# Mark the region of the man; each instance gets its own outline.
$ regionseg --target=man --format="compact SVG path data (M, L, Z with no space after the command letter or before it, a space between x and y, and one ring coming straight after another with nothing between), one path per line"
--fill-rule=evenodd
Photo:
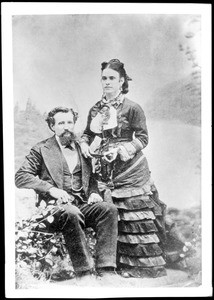
M95 230L97 242L96 243L95 265L98 275L102 276L112 271L116 266L117 225L118 221L118 216L116 207L112 204L103 201L98 192L97 185L91 173L91 162L81 155L79 144L75 139L74 128L77 116L73 109L58 107L50 111L46 120L50 129L55 133L52 137L45 140L35 145L27 156L22 166L17 172L15 176L15 183L18 188L25 188L34 189L39 196L39 201L43 200L47 202L54 199L56 207L53 222L48 224L47 230L51 232L58 231L62 231L70 257L75 271L78 278L91 274L92 268L92 260L87 250L86 240L84 230L85 227L91 227Z

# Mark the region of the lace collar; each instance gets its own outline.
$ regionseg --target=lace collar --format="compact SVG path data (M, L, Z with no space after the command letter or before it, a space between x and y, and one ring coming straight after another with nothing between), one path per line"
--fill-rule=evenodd
M120 91L119 95L112 99L108 100L105 97L105 95L102 96L101 102L105 105L110 105L115 107L116 108L123 102L124 98L124 93L123 95Z

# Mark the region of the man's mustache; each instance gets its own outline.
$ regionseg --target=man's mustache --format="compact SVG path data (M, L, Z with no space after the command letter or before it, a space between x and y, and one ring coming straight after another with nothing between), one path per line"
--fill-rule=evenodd
M68 130L66 130L59 136L61 137L68 136L75 137L74 133Z
M72 142L76 140L76 135L72 132L68 130L65 130L59 137L60 141L62 145L68 145Z

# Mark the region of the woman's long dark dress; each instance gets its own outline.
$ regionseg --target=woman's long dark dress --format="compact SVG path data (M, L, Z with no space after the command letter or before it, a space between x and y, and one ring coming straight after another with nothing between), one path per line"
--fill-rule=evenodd
M100 134L95 134L91 129L91 123L96 116L101 113L103 108L106 103L102 100L96 103L92 108L89 113L87 126L81 139L91 145L96 135L102 138L102 145L98 150L99 153L126 143L131 143L134 147L136 152L133 158L125 162L121 160L119 154L115 161L109 164L102 160L96 159L95 170L101 191L106 201L112 201L117 206L119 213L118 254L118 269L121 269L124 274L135 277L154 277L166 275L163 249L163 245L165 237L164 218L164 213L166 206L159 199L157 190L150 176L150 172L146 158L141 150L147 146L148 142L148 135L145 115L140 105L128 99L122 95L118 101L112 104L117 112L117 128L106 130ZM96 170L96 162L99 162L99 166Z

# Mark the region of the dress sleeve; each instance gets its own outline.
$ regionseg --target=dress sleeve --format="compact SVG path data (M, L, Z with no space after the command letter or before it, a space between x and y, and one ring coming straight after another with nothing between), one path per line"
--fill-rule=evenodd
M146 147L148 143L148 132L146 122L146 118L143 110L140 105L137 104L133 107L132 107L130 115L130 125L134 132L134 138L132 142L131 142L134 147L135 147L136 151L137 152Z

